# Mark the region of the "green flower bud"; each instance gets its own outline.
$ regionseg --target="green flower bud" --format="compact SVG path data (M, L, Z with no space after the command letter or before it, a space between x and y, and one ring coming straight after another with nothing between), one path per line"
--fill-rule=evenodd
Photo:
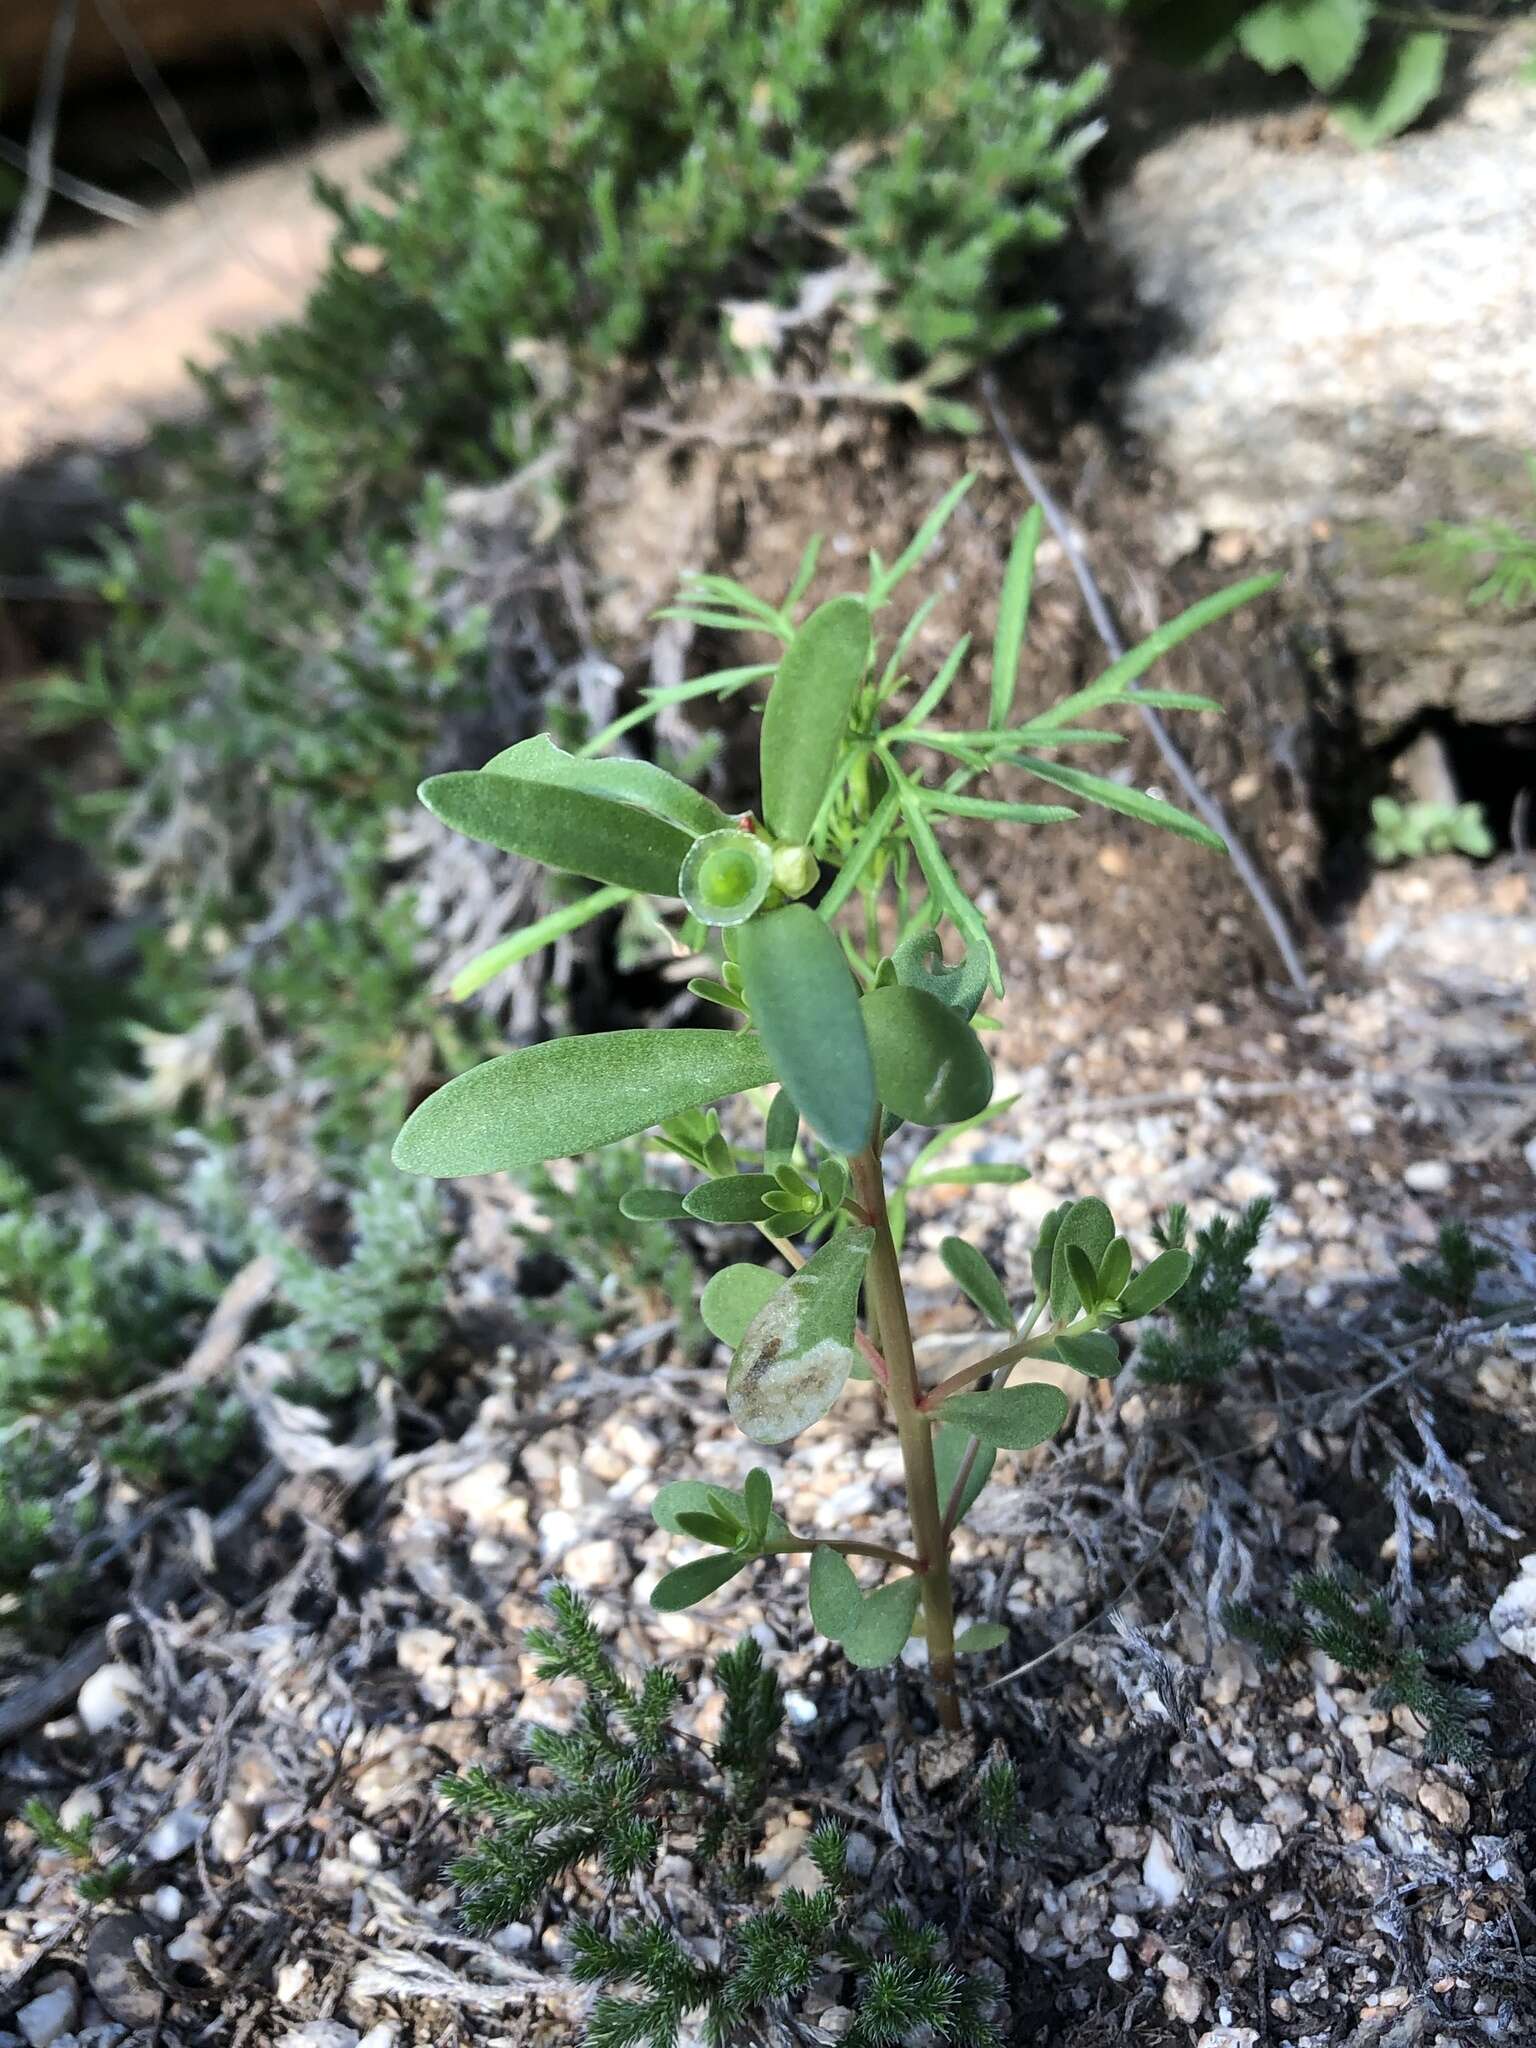
M760 908L774 879L774 857L762 839L750 831L729 828L703 835L693 843L682 865L678 891L691 912L707 925L732 926L745 922Z
M793 844L780 844L773 853L772 870L773 882L786 898L793 900L804 896L815 885L820 866L808 846Z

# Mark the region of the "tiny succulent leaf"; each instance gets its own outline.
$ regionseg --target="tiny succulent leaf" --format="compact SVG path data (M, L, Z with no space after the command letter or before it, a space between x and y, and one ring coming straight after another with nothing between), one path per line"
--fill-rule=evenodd
M816 1628L832 1642L842 1642L859 1618L864 1598L852 1569L840 1553L822 1545L812 1553L809 1578L809 1602L812 1621Z
M870 659L872 639L869 610L863 599L844 595L826 602L811 613L784 652L764 709L760 744L763 817L775 835L793 845L808 841L836 767L846 727Z
M505 749L484 766L482 773L504 774L606 797L637 807L673 825L690 837L711 833L730 824L726 815L705 795L653 763L634 757L597 758L567 754L545 733Z
M850 1177L847 1165L841 1158L834 1155L822 1160L818 1170L818 1189L823 1209L830 1213L840 1208L847 1195Z
M777 1076L816 1135L835 1152L855 1154L869 1142L876 1105L874 1068L856 987L835 934L807 906L794 903L743 925L737 937L738 961L754 1022Z
M940 1246L941 1258L960 1289L997 1330L1009 1331L1016 1327L1002 1283L984 1253L957 1236L947 1236Z
M976 1623L965 1628L956 1637L955 1650L958 1655L976 1655L1005 1646L1009 1638L1009 1631L1006 1625L999 1623Z
M1100 1302L1113 1302L1118 1300L1131 1276L1132 1256L1129 1244L1123 1236L1117 1236L1111 1243L1100 1264L1097 1276L1097 1295Z
M1115 1378L1121 1369L1122 1362L1117 1345L1112 1337L1102 1332L1088 1332L1074 1336L1065 1336L1055 1339L1054 1348L1060 1361L1079 1373L1095 1378Z
M739 1531L735 1523L715 1514L685 1510L679 1512L675 1518L681 1532L717 1547L732 1548L738 1542Z
M973 1439L970 1430L942 1421L934 1433L933 1448L938 1497L941 1509L947 1510ZM972 1462L952 1518L957 1527L986 1486L995 1465L997 1450L996 1445L981 1443Z
M1155 1256L1144 1269L1129 1282L1120 1295L1121 1312L1128 1319L1143 1317L1161 1307L1178 1293L1189 1276L1193 1263L1190 1253L1181 1249L1168 1249Z
M1058 1324L1068 1322L1082 1306L1078 1289L1072 1278L1067 1252L1070 1246L1076 1246L1087 1256L1095 1273L1115 1234L1112 1216L1107 1206L1097 1197L1087 1197L1070 1205L1055 1231L1051 1257L1050 1280L1050 1308Z
M1099 1299L1096 1263L1081 1244L1068 1242L1062 1248L1071 1285L1084 1312L1091 1313L1097 1307Z
M419 799L438 819L465 836L572 874L663 897L677 896L679 871L693 841L676 826L613 798L496 771L437 774L420 784Z
M394 1142L393 1161L402 1171L444 1177L517 1170L549 1159L576 1155L645 1130L686 1110L766 1083L774 1072L766 1050L755 1034L706 1029L635 1030L556 1039L501 1055L448 1082L414 1111Z
M630 1221L674 1221L686 1215L682 1197L672 1189L656 1187L643 1187L627 1191L619 1199L619 1212Z
M784 1282L783 1276L757 1264L738 1263L726 1267L711 1277L702 1292L699 1309L706 1328L733 1351L739 1346L753 1318Z
M656 1525L671 1534L690 1534L681 1518L689 1514L721 1521L734 1532L744 1531L750 1526L744 1494L693 1480L671 1482L659 1490L650 1508ZM795 1549L795 1540L777 1512L771 1512L760 1548L769 1552Z
M747 1560L733 1553L700 1558L668 1572L657 1584L651 1595L651 1605L663 1612L679 1611L693 1606L726 1584L742 1570Z
M897 984L873 990L862 1000L863 1019L874 1064L876 1089L883 1106L906 1121L929 1126L971 1118L987 1106L994 1086L990 1061L970 1025L936 996Z
M920 1580L914 1575L907 1575L890 1583L864 1598L860 1613L842 1643L849 1660L859 1668L876 1668L895 1661L911 1634L920 1595Z
M1044 1297L1049 1293L1055 1244L1061 1224L1070 1208L1071 1204L1062 1204L1042 1217L1031 1259L1032 1278L1037 1295Z
M727 1402L736 1425L755 1442L772 1444L784 1441L820 1418L836 1399L855 1360L853 1340L860 1288L873 1239L872 1230L847 1231L830 1239L800 1270L783 1283L754 1317L734 1357L727 1380Z
M787 1089L781 1087L776 1093L768 1111L765 1124L764 1169L774 1173L778 1167L790 1164L797 1139L800 1119L798 1110Z
M748 1532L754 1544L761 1544L765 1536L772 1507L772 1482L767 1470L754 1466L748 1473L743 1485L742 1494L748 1519Z
M1061 1428L1069 1411L1068 1399L1058 1388L1042 1382L1022 1386L951 1396L942 1406L944 1422L965 1428L980 1439L999 1448L1030 1449L1049 1440Z
M769 1174L730 1174L709 1180L691 1189L682 1199L682 1206L688 1215L698 1220L719 1225L752 1223L765 1220L772 1212L764 1206L764 1196L777 1190L777 1184Z

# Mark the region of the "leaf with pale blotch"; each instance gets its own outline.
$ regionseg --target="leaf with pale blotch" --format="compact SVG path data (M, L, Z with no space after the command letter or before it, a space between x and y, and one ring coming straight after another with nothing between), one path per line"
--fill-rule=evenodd
M1073 1280L1067 1254L1069 1247L1075 1246L1089 1259L1095 1273L1115 1234L1111 1212L1099 1198L1089 1197L1073 1203L1062 1217L1053 1241L1050 1286L1050 1308L1058 1324L1068 1322L1082 1306L1078 1288Z
M733 1359L727 1382L727 1404L738 1427L755 1442L776 1445L808 1427L830 1408L856 1360L853 1342L860 1289L874 1234L868 1229L834 1235L801 1270L784 1282L753 1319Z
M784 1276L765 1267L747 1263L737 1263L722 1269L710 1278L700 1297L700 1314L708 1331L733 1351L739 1346L756 1314L784 1283Z
M849 1661L859 1668L876 1668L895 1661L912 1632L921 1590L920 1580L914 1575L908 1575L884 1586L864 1599L860 1614L842 1644Z
M942 1413L945 1422L965 1429L998 1448L1031 1449L1051 1439L1064 1422L1070 1409L1065 1395L1057 1388L1043 1382L1016 1387L956 1395L943 1402Z
M832 1642L841 1642L858 1621L864 1600L853 1571L842 1554L822 1545L813 1552L809 1577L809 1603L813 1625Z
M768 1082L774 1070L760 1041L754 1034L704 1029L636 1030L555 1039L499 1056L450 1081L416 1109L395 1140L393 1160L402 1171L445 1177L508 1171L588 1151L651 1127L686 1110Z

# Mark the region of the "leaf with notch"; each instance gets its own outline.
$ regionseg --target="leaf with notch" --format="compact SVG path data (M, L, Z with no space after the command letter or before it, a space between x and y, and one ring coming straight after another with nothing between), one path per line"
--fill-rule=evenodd
M983 1253L960 1237L951 1235L944 1238L940 1247L940 1255L947 1269L965 1295L998 1331L1012 1331L1016 1326L1001 1280Z

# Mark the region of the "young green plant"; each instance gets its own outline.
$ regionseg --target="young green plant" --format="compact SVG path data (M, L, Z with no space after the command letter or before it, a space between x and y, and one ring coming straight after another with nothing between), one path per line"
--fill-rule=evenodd
M1033 1299L1021 1310L980 1249L952 1236L943 1250L951 1274L1000 1343L935 1383L917 1365L900 1258L908 1192L937 1180L1023 1180L1021 1165L932 1167L943 1146L1005 1111L974 1019L985 994L1003 995L1002 969L981 909L965 891L941 843L953 819L1003 830L1064 825L1088 802L1222 850L1206 826L1157 797L1079 766L1073 756L1120 742L1098 717L1132 700L1168 709L1215 710L1210 700L1136 685L1160 655L1269 586L1259 578L1201 602L1050 709L1018 717L1014 703L1041 522L1033 513L1021 525L1001 595L984 725L940 722L970 647L965 637L920 687L905 666L931 600L882 649L881 618L965 494L966 482L950 492L894 564L871 558L867 587L802 612L818 558L813 542L783 600L772 604L723 577L696 577L676 609L683 616L774 638L776 658L654 692L574 756L541 737L508 749L479 771L434 776L421 786L425 806L468 836L595 882L662 899L685 945L714 957L690 986L735 1026L601 1032L524 1047L469 1070L418 1107L395 1143L400 1168L440 1176L517 1171L648 1131L688 1174L623 1196L628 1216L757 1228L791 1272L730 1264L703 1290L703 1320L732 1354L725 1395L732 1419L755 1444L781 1445L825 1416L851 1378L871 1379L901 1449L911 1526L909 1548L793 1530L775 1509L770 1471L754 1466L739 1491L684 1478L662 1488L653 1507L659 1526L705 1548L662 1578L652 1598L663 1609L695 1605L766 1555L808 1555L811 1619L860 1668L891 1664L920 1624L941 1722L959 1726L956 1657L997 1646L995 1628L955 1633L950 1558L954 1533L1005 1453L1043 1445L1069 1415L1059 1372L1106 1379L1122 1364L1114 1328L1163 1306L1189 1273L1189 1254L1167 1247L1140 1269L1102 1200L1085 1195L1047 1216L1033 1253ZM762 710L758 810L733 817L653 764L603 751L673 699L737 692L771 677ZM772 1088L760 1141L722 1123L718 1102ZM936 1133L896 1175L906 1125ZM1071 803L1013 793L1027 779ZM1017 1368L1052 1375L1010 1385ZM867 1585L851 1561L879 1568Z

